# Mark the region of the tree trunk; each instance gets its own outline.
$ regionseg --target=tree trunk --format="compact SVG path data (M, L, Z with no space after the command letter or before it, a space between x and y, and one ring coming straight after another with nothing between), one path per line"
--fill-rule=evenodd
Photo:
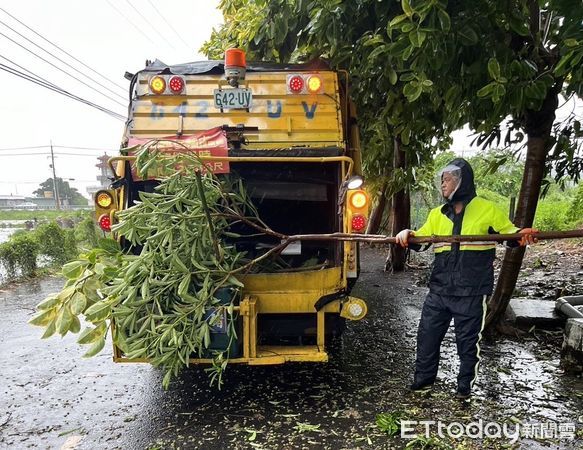
M539 111L530 111L526 113L527 152L524 172L514 221L515 225L522 228L532 226L538 202L542 182L545 172L545 166L546 158L551 146L550 135L558 103L558 93L561 87L553 87L548 93L543 105ZM503 317L514 290L525 252L524 246L513 249L507 249L505 255L494 293L488 302L488 312L486 318L486 327L496 326Z
M366 234L379 234L379 231L386 206L387 202L387 195L388 181L384 181L380 190L377 204L373 210L371 214L370 220L367 229Z
M391 232L393 236L400 231L410 227L410 197L408 187L405 187L393 195L392 202L392 211ZM387 260L386 269L394 272L403 271L405 266L406 258L406 254L405 249L393 244L390 248L389 256ZM395 137L394 144L393 168L406 170L406 156L403 150L399 139Z

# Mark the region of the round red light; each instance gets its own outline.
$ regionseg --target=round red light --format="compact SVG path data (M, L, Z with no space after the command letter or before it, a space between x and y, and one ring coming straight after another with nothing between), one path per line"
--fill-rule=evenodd
M99 217L99 218L98 222L101 229L108 232L111 231L111 220L108 214L104 214Z
M354 215L352 218L352 224L351 222L352 230L355 231L363 231L365 228L366 224L366 220L364 216L360 215Z
M302 77L297 75L290 77L288 85L289 85L289 89L294 93L298 93L302 91L304 87L304 81Z
M182 92L184 88L185 84L183 78L182 78L178 76L173 76L169 81L169 87L172 92L177 94Z

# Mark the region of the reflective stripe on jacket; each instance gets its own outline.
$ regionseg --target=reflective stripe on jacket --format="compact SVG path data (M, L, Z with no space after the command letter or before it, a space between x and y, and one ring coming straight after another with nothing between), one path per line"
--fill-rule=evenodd
M491 294L493 287L493 264L495 257L495 242L463 242L459 244L439 243L434 245L435 259L429 285L431 291L440 294L457 296L486 295ZM479 197L474 197L465 207L461 214L462 219L460 235L477 235L514 233L519 230L494 203ZM426 222L420 229L416 231L415 236L448 235L454 234L454 222L445 212L447 204L431 210Z

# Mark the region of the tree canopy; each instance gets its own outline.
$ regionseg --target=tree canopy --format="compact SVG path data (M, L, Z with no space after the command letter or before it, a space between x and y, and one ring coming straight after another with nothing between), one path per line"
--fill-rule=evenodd
M87 205L88 201L84 196L79 193L77 189L70 186L69 183L58 177L56 178L57 184L57 188L61 201L67 198L71 205ZM52 178L49 178L40 184L39 188L32 193L39 197L44 197L44 192L47 191L52 192L54 197L54 186Z

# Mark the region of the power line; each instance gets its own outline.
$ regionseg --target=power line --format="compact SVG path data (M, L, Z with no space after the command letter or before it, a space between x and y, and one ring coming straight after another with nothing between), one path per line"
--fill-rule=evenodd
M175 49L175 48L172 43L168 41L148 19L128 0L125 1L129 4L129 5L146 23L164 40L171 48Z
M53 145L54 148L58 148L78 150L86 150L104 152L110 151L111 152L117 152L119 149L107 148L83 147L71 146ZM27 150L36 149L49 148L49 145L42 145L40 146L30 146L20 147L4 148L0 148L0 152L4 151Z
M112 149L101 149L97 148L77 147L67 146L53 145L54 148L58 148L78 150L83 150L96 151L105 152L109 151L113 152L118 150ZM0 148L0 152L7 151L24 150L37 149L48 148L51 146L45 145L43 146L36 146L22 147L4 148Z
M22 147L4 148L0 148L0 151L8 151L23 150L38 149L43 148L47 148L50 146L46 145L41 145L43 146L32 146Z
M53 146L56 148L72 149L81 150L95 150L108 152L107 151L117 152L120 149L104 148L84 147L67 146L55 145Z
M40 86L61 94L104 112L120 120L125 121L125 117L120 114L75 95L49 82L44 81L44 80L36 75L32 76L28 75L13 68L0 63L0 70L2 70L32 82ZM10 62L10 60L0 55L4 59ZM30 73L33 72L26 70Z
M81 102L97 108L109 114L113 114L115 116L120 116L117 118L123 118L125 121L125 117L108 109L75 95L63 89L51 82L18 64L3 55L0 55L1 58L29 73L31 75L27 75L17 70L12 67L1 64L0 65L5 67L13 71L12 73L49 89L63 94Z
M102 84L96 80L85 73L84 73L68 63L44 48L34 42L11 27L1 20L0 19L0 23L24 39L51 56L67 66L74 70L81 75L92 81L114 95L123 100L126 100L126 98L110 89L109 87Z
M15 66L21 69L25 72L26 72L32 77L47 84L56 89L60 88L53 83L46 79L42 77L37 75L26 68L5 57L1 55L0 56L0 57L14 66Z
M190 51L191 48L189 44L188 44L176 30L161 13L157 8L154 3L150 0L148 0L148 1L158 15L168 26L168 28L172 30L176 35L185 45Z
M0 184L40 184L43 182L35 181L28 181L15 180L9 181L3 180L5 181L0 181ZM76 183L94 183L98 180L81 180L77 179L69 180L66 178L73 178L71 177L63 176L65 177L57 177L64 179L64 181L68 182L73 181Z
M155 42L147 35L137 26L125 15L116 7L108 0L106 0L109 5L129 23L141 34L148 40L153 44L155 45Z
M55 152L55 156L56 155L64 156L62 155L71 156L79 156L95 158L97 156L101 156L102 154L103 153L87 154L78 153L62 152Z
M20 47L53 67L62 72L86 86L107 98L123 107L127 106L126 105L118 101L87 83L73 75L42 57L31 50L22 45L6 35L0 31L0 35L4 37Z
M53 145L54 148L60 148L78 150L91 150L107 152L108 151L115 152L120 149L106 148L87 147L77 146L71 146ZM34 149L49 148L49 145L41 145L39 146L30 146L18 147L4 148L0 148L0 152L3 151L27 150Z
M50 152L44 152L40 153L20 153L4 154L0 154L0 157L4 157L21 156L39 156L50 155Z
M37 32L28 26L11 14L4 9L0 7L1 12L2 11L13 19L45 41L52 45L59 50L88 69L110 82L121 89L125 92L127 92L127 88L120 85L115 82L104 75L100 73L83 62L75 57L65 50L60 47Z
M32 82L40 86L56 92L95 108L120 120L125 121L125 117L104 107L101 106L75 95L70 93L59 87L41 80L42 79L27 75L13 68L0 63L0 70L2 70ZM3 55L2 58L7 59Z
M16 153L0 154L0 157L10 157L31 156L49 156L52 154L49 152L39 152L37 153ZM80 153L58 152L54 152L54 155L59 156L79 156L95 158L102 154L84 154Z

